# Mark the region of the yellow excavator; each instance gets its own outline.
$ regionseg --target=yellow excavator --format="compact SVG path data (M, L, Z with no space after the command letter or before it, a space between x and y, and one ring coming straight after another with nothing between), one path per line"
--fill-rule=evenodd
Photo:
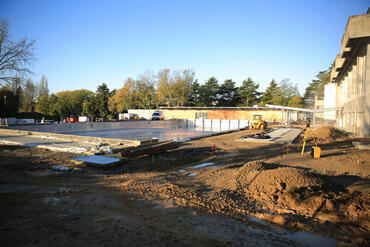
M267 129L267 122L262 120L262 115L253 115L253 119L250 125L251 127L251 129L260 129L264 130Z

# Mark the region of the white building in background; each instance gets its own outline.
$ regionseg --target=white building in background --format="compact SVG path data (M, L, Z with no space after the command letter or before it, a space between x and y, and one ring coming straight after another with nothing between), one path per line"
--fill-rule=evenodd
M337 107L336 106L336 84L332 83L325 85L324 92L324 109L333 108ZM325 120L332 120L333 122L336 121L337 117L336 111L326 111L325 110L324 115Z
M349 17L341 43L341 53L337 55L331 74L331 82L335 83L336 87L336 96L335 103L336 107L342 107L342 113L338 117L337 125L345 130L361 136L370 136L370 45L370 14L369 10L367 14L354 16ZM328 88L328 99L328 103L332 104L332 89Z

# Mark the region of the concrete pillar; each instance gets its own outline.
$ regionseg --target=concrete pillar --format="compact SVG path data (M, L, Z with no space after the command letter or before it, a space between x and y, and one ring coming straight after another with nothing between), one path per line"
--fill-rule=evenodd
M281 124L282 126L284 123L284 107L282 107L282 111Z

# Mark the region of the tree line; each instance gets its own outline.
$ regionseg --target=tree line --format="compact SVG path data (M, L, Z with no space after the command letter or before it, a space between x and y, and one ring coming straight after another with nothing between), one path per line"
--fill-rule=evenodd
M300 96L297 85L290 83L289 79L285 79L278 83L273 79L264 92L259 91L259 84L249 77L241 82L240 87L236 86L236 82L231 79L227 79L220 84L216 77L211 77L201 85L196 78L194 71L189 69L181 71L172 71L164 69L155 74L148 73L139 75L137 79L127 78L120 89L110 90L106 83L99 84L95 92L85 89L58 92L50 94L46 77L42 76L40 82L35 83L29 78L23 85L18 75L0 89L0 101L3 106L2 115L11 115L12 113L35 112L42 116L58 120L67 117L88 116L92 118L113 119L120 113L125 112L129 109L157 109L162 106L173 107L179 106L222 107L239 107L264 106L268 104L295 107L312 107L315 95L321 96L323 92L323 86L328 81L330 69L319 73L316 79L306 88L304 96Z
M212 107L263 106L267 104L313 108L315 95L322 98L325 84L329 82L331 67L327 70L319 72L315 79L308 85L303 96L300 95L296 85L285 79L278 83L273 79L264 92L259 90L260 85L249 77L242 81L239 87L231 78L220 83L216 77L211 77L201 85L195 77L195 72L191 69L172 71L165 69L159 71L155 74L147 73L139 75L136 79L128 78L124 81L122 88L110 90L106 83L99 84L95 92L84 89L69 91L63 91L50 94L46 77L42 76L39 82L34 82L26 76L32 72L27 68L34 61L33 47L35 41L24 38L18 41L10 40L8 33L8 23L4 20L0 20L0 116L7 116L17 115L17 113L37 113L36 115L54 119L59 119L67 117L84 115L93 118L111 119L116 118L118 113L124 112L130 109L156 109L162 106L174 107L179 106L193 106Z

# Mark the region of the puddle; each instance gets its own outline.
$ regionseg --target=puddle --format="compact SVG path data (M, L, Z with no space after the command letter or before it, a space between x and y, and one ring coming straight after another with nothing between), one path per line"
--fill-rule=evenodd
M337 246L337 240L327 237L312 233L308 232L295 232L287 235L288 238L292 240L300 243L306 246L311 247L333 247Z
M179 170L180 173L183 173L187 170L182 169Z
M71 201L71 198L68 196L67 196L60 198L52 196L48 197L45 197L42 199L41 200L43 203L52 205L53 206L54 206L63 202Z
M70 188L65 187L61 187L59 188L58 188L56 193L63 193L78 192L82 191L85 189Z
M198 175L195 173L192 173L188 174L188 176L192 177Z
M195 169L205 167L214 165L215 164L211 162L209 163L205 163L191 167L189 168Z
M56 166L52 166L51 169L59 171L70 171L74 169L70 167Z
M269 225L264 221L262 220L252 216L248 215L247 214L248 220L249 220L256 223L264 225Z

